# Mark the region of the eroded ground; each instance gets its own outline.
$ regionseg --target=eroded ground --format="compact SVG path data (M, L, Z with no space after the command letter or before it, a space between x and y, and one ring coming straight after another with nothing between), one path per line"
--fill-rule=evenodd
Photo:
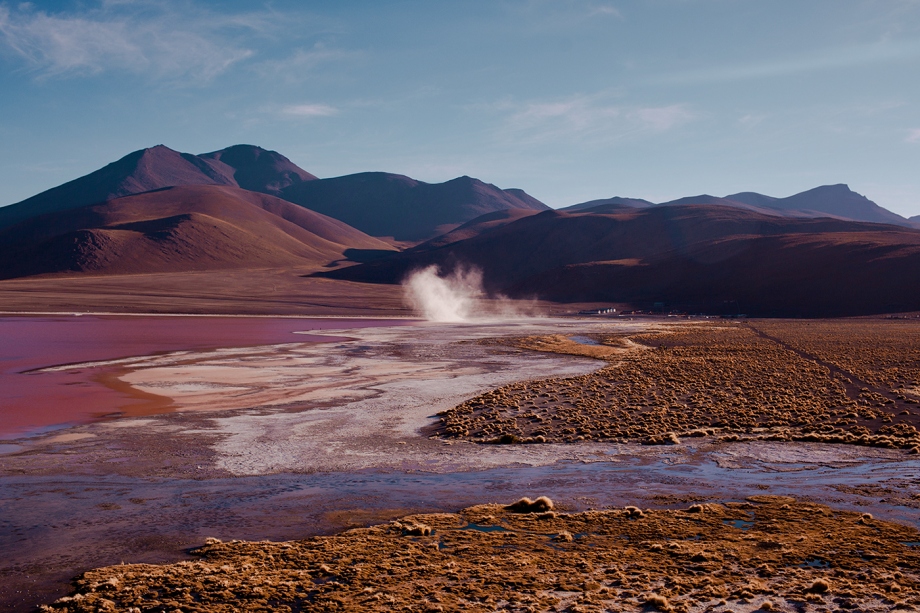
M760 321L748 323L705 323L665 326L657 330L637 333L597 334L575 339L557 336L520 338L509 341L517 346L550 352L582 354L607 360L610 365L598 371L575 377L516 383L483 394L442 413L442 436L494 443L574 442L583 440L638 441L653 444L677 444L682 437L718 436L724 441L747 440L816 441L906 449L920 453L920 387L920 322L896 320L867 320L842 322Z
M918 610L920 601L920 531L875 519L871 515L841 511L784 497L760 495L741 503L692 505L682 510L641 510L637 508L569 514L550 511L512 512L500 505L479 505L457 513L408 516L388 524L351 530L340 535L289 542L211 542L196 551L197 560L170 565L121 565L89 571L77 582L77 593L41 609L45 611L336 611L626 611L649 610L682 612L723 611L871 611Z

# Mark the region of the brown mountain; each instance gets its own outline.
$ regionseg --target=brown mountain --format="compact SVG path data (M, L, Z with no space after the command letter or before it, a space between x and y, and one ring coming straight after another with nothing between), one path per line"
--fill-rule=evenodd
M322 180L298 167L281 154L250 145L238 145L199 155L184 153L160 145L134 152L94 172L15 204L0 208L0 230L30 218L168 187L196 185L225 185L273 195L342 221L372 235L392 237L400 241L419 241L434 237L486 213L508 209L547 210L547 206L520 190L504 190L469 177L461 177L441 184L428 184L400 175L385 173L363 173Z
M844 184L822 186L784 198L776 198L752 192L745 192L729 195L724 199L783 212L799 212L817 216L826 215L853 220L911 226L908 220L880 206L866 197L851 190Z
M390 237L400 241L419 241L429 239L454 229L464 223L482 215L500 210L519 209L535 211L548 210L547 206L519 190L503 190L493 185L465 176L438 184L429 184L401 175L378 172L369 172L299 183L282 190L280 197L340 220L373 236Z
M217 151L199 155L199 159L216 161L228 167L229 173L237 186L248 190L276 195L292 185L306 181L317 180L315 176L298 167L286 157L274 151L269 151L253 145L236 145Z
M845 184L821 186L783 199L752 192L742 192L722 197L713 196L706 194L681 198L656 205L646 200L620 197L584 202L561 209L568 212L576 211L609 212L620 206L642 208L653 206L698 205L715 205L735 207L770 215L805 218L824 217L900 225L907 227L917 227L915 220L909 220L878 205L864 196L853 191Z
M481 267L487 289L515 297L532 297L564 302L626 302L649 307L658 302L675 309L720 313L727 309L755 315L847 315L920 309L920 232L896 226L822 218L784 218L725 205L683 205L622 209L609 213L567 213L552 211L529 216L462 241L435 248L397 254L388 259L321 274L334 278L397 284L411 271L434 263L445 270L461 265Z
M347 258L346 253L390 250L390 246L338 221L272 196L225 185L196 185L171 187L35 217L0 232L0 279L48 273L85 272L96 274L123 274L240 268L285 267L320 267Z
M275 152L248 145L239 145L200 156L176 151L162 145L133 152L101 169L17 203L0 208L0 229L32 217L107 201L116 198L168 187L190 185L227 185L272 194L293 184L315 178Z
M536 214L540 211L528 209L513 208L490 212L475 218L444 234L438 236L412 248L410 251L426 251L439 247L476 237L486 231L509 224L522 218Z

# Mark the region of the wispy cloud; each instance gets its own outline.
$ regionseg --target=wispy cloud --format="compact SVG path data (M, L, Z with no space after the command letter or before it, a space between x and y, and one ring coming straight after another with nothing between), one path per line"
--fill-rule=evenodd
M291 83L301 81L319 66L332 62L343 61L356 58L361 56L360 52L331 47L321 41L308 48L298 48L285 57L278 59L272 59L254 63L252 68L264 77Z
M914 59L920 57L920 40L900 40L822 49L792 57L745 64L726 65L668 74L652 78L652 82L669 84L722 82L775 77L832 69L850 68L888 62Z
M746 129L750 129L755 127L762 123L767 117L765 114L757 113L747 113L739 118L738 122L741 127Z
M336 115L340 112L337 108L323 104L299 104L295 105L290 105L282 107L279 112L283 116L304 118L317 117L322 117Z
M905 139L909 143L920 143L920 129L910 129Z
M589 8L589 16L604 15L618 18L622 18L621 12L616 8L612 6L608 5L599 5Z
M494 109L505 114L505 128L517 137L533 141L578 140L589 142L618 140L636 134L658 134L670 131L695 119L696 115L682 104L655 106L616 104L607 101L603 95L576 95L562 100L521 103L506 100L494 105Z
M147 75L166 80L209 81L235 64L252 56L254 52L234 40L233 33L245 29L256 31L265 26L265 19L182 12L167 3L129 2L105 2L97 8L74 13L54 13L38 10L26 2L14 9L0 4L0 48L4 47L40 77L93 75L107 71L117 71Z
M680 104L661 107L652 107L638 108L630 111L629 116L636 119L640 124L646 128L656 132L665 132L692 119L695 116Z

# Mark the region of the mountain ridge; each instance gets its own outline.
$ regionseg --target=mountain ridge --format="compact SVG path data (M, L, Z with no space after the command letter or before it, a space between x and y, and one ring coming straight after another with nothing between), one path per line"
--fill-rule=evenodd
M830 184L816 187L785 198L779 198L754 192L741 192L721 197L706 194L685 197L655 204L643 199L617 197L584 202L559 209L566 211L586 210L604 205L619 205L642 208L653 206L665 206L699 204L714 204L749 209L757 212L792 217L833 217L850 220L892 224L908 227L918 227L920 217L908 219L884 208L864 196L853 191L845 184Z
M297 184L282 191L281 197L300 205L337 218L371 235L392 237L399 241L419 241L433 238L481 215L500 210L516 209L549 211L549 207L520 190L505 190L468 176L463 176L441 183L426 183L403 175L381 172L365 172Z

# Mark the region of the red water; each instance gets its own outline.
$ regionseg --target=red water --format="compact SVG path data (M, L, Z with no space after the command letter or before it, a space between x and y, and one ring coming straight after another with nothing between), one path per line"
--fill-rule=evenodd
M138 396L103 384L103 369L76 369L63 372L29 372L50 366L107 360L185 350L198 350L331 340L325 336L293 334L302 331L399 325L408 322L396 320L314 319L232 317L156 317L86 316L0 317L0 440L37 433L58 426L88 422L102 417L123 414L138 403Z

